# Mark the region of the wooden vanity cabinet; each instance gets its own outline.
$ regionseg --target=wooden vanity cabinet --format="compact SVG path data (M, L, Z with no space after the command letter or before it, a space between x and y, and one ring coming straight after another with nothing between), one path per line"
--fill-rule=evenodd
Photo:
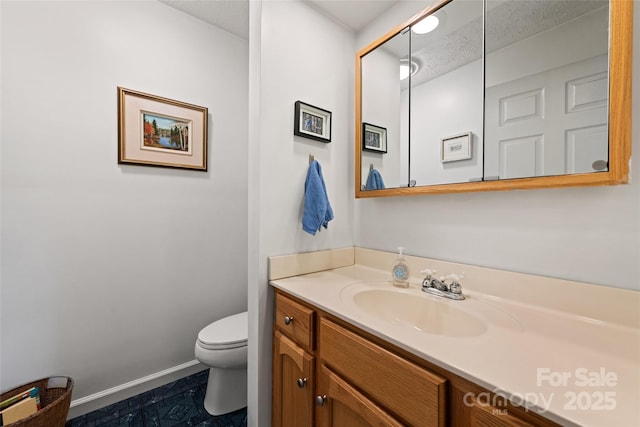
M415 364L325 317L321 317L319 321L318 358L322 371L325 366L334 371L341 377L345 379L345 383L360 390L373 401L377 402L385 411L392 415L404 425L445 426L446 403L445 398L445 379ZM319 383L318 394L332 396ZM317 414L321 413L323 409L317 409Z
M452 425L460 426L479 427L536 427L541 426L550 427L558 425L538 415L515 406L511 404L501 396L496 397L495 393L490 393L485 389L465 380L459 378L452 382L450 390L450 404L449 412L452 418ZM476 396L482 396L482 399L477 399Z
M292 427L311 426L313 418L314 386L315 369L314 357L277 330L274 334L273 369L273 380L272 384L273 400L272 418L274 426Z
M276 298L276 314L273 339L272 408L272 425L286 427L301 427L314 425L314 400L315 378L314 336L315 316L315 311L287 297L279 294Z
M276 328L296 342L299 345L303 347L308 351L313 352L314 346L315 310L301 304L286 296L280 294L276 297L275 308L275 324Z
M369 426L462 426L487 427L558 426L547 419L506 402L500 407L493 407L476 400L476 396L490 396L490 401L495 403L494 394L473 383L370 334L319 309L292 297L280 290L276 290L276 303L273 348L273 395L272 426L364 427Z
M381 426L399 427L404 425L378 405L369 399L347 381L331 370L325 364L319 367L317 391L321 393L316 396L317 411L316 425L323 427L338 427L342 426L357 427Z
M471 427L534 427L534 425L512 415L511 415L503 409L490 406L481 406L475 405L470 410L470 416L467 424Z

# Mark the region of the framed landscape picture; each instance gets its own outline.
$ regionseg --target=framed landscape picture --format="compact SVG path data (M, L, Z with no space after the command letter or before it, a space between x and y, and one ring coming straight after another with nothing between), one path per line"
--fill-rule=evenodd
M208 112L207 108L149 94L118 87L118 163L191 169L207 171L207 131Z

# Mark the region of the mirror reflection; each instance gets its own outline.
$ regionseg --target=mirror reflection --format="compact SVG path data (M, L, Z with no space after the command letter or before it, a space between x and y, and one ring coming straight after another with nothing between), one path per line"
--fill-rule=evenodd
M361 172L361 189L397 188L609 171L608 91L609 3L605 0L453 0L361 57Z
M481 0L469 1L454 1L411 26L411 60L417 64L418 70L410 79L410 90L403 91L403 97L410 98L409 110L403 110L403 116L410 116L410 178L417 186L465 182L482 179L483 137L483 63L482 59L483 21L483 4Z
M401 117L401 111L408 110L408 98L401 96L403 92L401 74L410 72L404 67L408 63L410 40L409 32L405 30L366 55L361 59L362 75L362 142L361 180L363 189L372 190L391 188L406 187L408 182L408 122Z
M485 163L485 180L583 173L606 171L608 163L608 35L609 12L608 1L488 0L486 18Z

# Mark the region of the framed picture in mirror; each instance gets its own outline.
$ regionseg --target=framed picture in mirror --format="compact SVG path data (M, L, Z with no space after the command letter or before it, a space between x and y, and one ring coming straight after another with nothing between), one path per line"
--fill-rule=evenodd
M294 128L294 135L312 139L328 143L331 141L331 112L299 101L295 101Z
M363 123L362 136L362 146L363 150L372 152L387 153L387 129L367 123Z
M443 163L463 160L472 159L472 151L471 132L466 132L468 133L461 134L446 138L441 140L441 162Z

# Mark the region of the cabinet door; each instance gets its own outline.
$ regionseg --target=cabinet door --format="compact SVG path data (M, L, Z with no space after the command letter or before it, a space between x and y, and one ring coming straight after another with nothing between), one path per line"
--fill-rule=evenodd
M446 379L415 364L404 358L325 318L321 318L319 338L319 359L336 373L363 392L407 425L419 427L428 426L436 426L445 427L446 423Z
M455 383L449 390L448 398L450 403L449 410L450 416L448 425L455 426L480 427L558 427L560 425L540 416L534 411L527 411L525 407L512 405L503 394L498 395L465 381Z
M319 371L318 384L316 400L317 407L316 412L317 427L369 427L373 426L386 427L399 427L404 425L362 394L339 376L323 365Z
M534 425L511 414L509 412L507 408L499 408L480 402L475 399L473 399L468 412L468 422L464 422L471 427L533 427Z
M277 330L274 335L272 407L273 411L272 417L273 427L301 427L313 425L313 399L314 377L314 358L291 340Z
M470 415L470 427L533 427L533 425L512 415L507 413L504 409L495 408L490 406L475 406L471 408Z

